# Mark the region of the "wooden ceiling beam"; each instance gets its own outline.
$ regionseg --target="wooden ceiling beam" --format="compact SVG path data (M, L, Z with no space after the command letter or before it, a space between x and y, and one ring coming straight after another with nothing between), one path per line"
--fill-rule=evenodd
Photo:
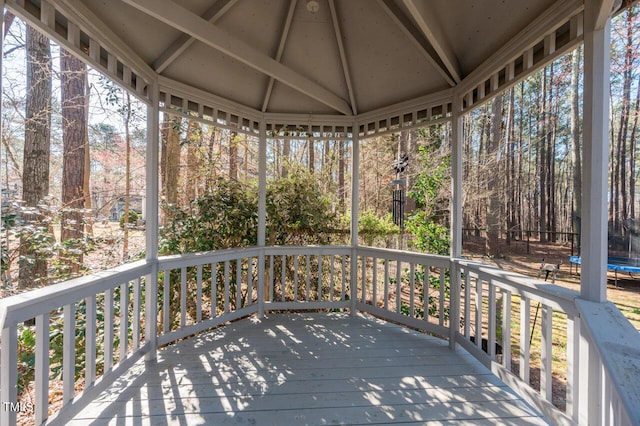
M347 87L353 114L357 116L357 110L353 85L349 69L346 53L344 47L340 25L334 0L328 0L331 14L334 31L339 52L344 76Z
M446 67L431 44L425 38L421 32L396 4L393 0L377 0L382 8L388 15L398 26L402 31L415 45L418 49L452 87L457 84L448 71Z
M182 34L172 42L172 44L156 59L153 66L157 73L161 73L196 40L188 34ZM203 15L202 13L201 18L212 23L214 23L224 15L238 0L217 0Z
M236 38L171 0L122 0L122 1L204 43L213 48L263 73L345 115L352 115L351 107L345 100L313 81L282 64L248 44Z
M446 42L446 38L443 31L438 22L433 15L424 10L425 4L417 4L415 0L403 0L404 4L416 23L418 27L436 52L454 81L458 84L461 80L461 74L459 64L457 58L450 45Z
M297 0L291 0L288 11L287 15L282 31L279 44L277 51L275 60L280 62L282 57L288 36L296 6L297 4ZM275 80L272 76L269 81L262 107L262 111L266 112L271 96L274 86Z

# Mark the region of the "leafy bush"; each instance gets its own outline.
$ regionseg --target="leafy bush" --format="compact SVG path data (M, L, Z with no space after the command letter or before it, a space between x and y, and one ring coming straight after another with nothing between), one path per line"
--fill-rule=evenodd
M300 244L329 244L329 237L324 231L328 230L335 222L336 216L331 212L329 199L322 192L316 178L303 168L295 168L290 170L288 176L270 181L267 187L266 199L267 221L267 243L271 245Z
M131 210L129 210L128 218L128 222L129 226L131 226L135 225L137 221L141 219L142 216L135 211ZM124 228L125 215L123 214L119 220L119 224L121 229L125 229Z
M429 220L429 219L424 211L419 211L407 220L407 229L414 237L410 242L411 246L419 251L435 254L444 255L449 255L450 243L449 229L435 222Z
M205 251L234 247L245 247L257 244L257 192L255 186L247 185L237 181L227 180L220 178L215 182L210 191L198 199L191 202L190 207L184 210L174 206L163 205L167 219L161 234L161 249L163 253L169 254Z

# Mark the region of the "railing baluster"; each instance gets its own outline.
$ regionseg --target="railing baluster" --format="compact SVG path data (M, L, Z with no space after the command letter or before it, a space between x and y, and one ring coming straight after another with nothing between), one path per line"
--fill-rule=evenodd
M329 297L329 301L333 302L334 300L334 288L335 284L334 275L334 268L335 256L331 255L330 257L329 255L330 271L330 278Z
M253 257L249 257L248 260L247 283L247 304L252 306L253 302L253 267Z
M141 308L141 299L140 295L141 283L141 279L137 278L134 282L133 287L133 306L132 329L132 347L134 351L139 349L141 324L140 320Z
M281 301L286 301L286 255L282 255L281 262L281 290L282 292L281 297Z
M409 276L410 298L409 302L410 306L410 316L415 319L415 265L412 261L409 266Z
M541 360L540 383L540 392L543 398L544 398L548 401L552 401L552 321L553 309L543 304L542 309L541 334Z
M377 262L378 258L377 257L373 257L372 259L373 263L372 290L372 305L377 308L377 289L378 285L377 274Z
M211 313L210 317L213 318L217 317L217 271L218 263L211 263Z
M294 255L294 282L293 299L296 303L298 300L298 256Z
M197 323L201 322L202 318L202 273L203 265L197 265L196 278L196 321Z
M71 402L75 395L75 347L75 328L76 324L75 317L75 304L64 305L63 312L63 369L62 373L63 383L63 406Z
M423 301L424 317L425 321L429 322L430 318L430 305L429 307L430 302L429 298L430 288L430 279L429 281L430 273L430 265L423 265L424 270L423 287Z
M342 258L342 270L341 291L341 296L340 300L343 301L347 299L345 299L346 289L346 255L342 255L341 260ZM355 264L355 266L352 258L352 263L351 267L357 267L357 258ZM356 283L352 283L351 285L356 285Z
M440 269L439 282L440 282L439 287L439 325L444 325L445 309L445 269L441 267Z
M475 298L475 312L476 316L475 325L475 342L477 347L481 350L482 338L482 325L483 323L482 318L483 300L482 302L483 286L483 280L479 277L476 279L475 286L476 293Z
M85 352L85 388L87 388L95 382L96 366L96 295L85 298L86 309Z
M269 274L269 282L270 286L269 291L269 302L273 302L274 298L274 285L275 281L274 274L274 264L275 260L274 259L275 255L271 255L270 257Z
M574 317L567 315L567 354L566 352L567 368L566 405L566 414L576 422L579 417L579 390L580 378L579 374L580 368L579 364L580 354L579 350L580 334L580 322L579 318Z
M384 273L384 309L388 311L389 305L388 307L389 291L389 261L388 259L384 259L384 266L385 264Z
M530 374L530 353L529 355L530 347L530 300L525 296L521 296L521 303L520 312L521 316L520 327L520 361L519 370L520 378L527 384L529 384Z
M187 268L182 266L181 271L181 275L180 298L180 326L181 328L186 326L187 302Z
M242 259L240 258L236 260L236 310L242 308Z
M310 256L306 254L306 280L305 278L306 291L305 300L308 302L310 299L310 277L311 273L310 266Z
M488 331L487 348L487 352L489 356L492 360L495 360L496 325L496 288L492 281L489 281L489 289L488 312Z
M511 293L506 290L502 290L503 311L502 324L502 339L503 355L502 364L507 371L511 371Z
M170 280L171 270L164 270L163 289L163 334L169 333L170 329L170 301L171 297L170 288Z
M113 289L109 289L105 291L104 306L104 373L110 372L113 366Z
M399 313L401 312L401 280L402 264L400 260L397 260L396 263L396 312Z
M322 255L319 254L317 257L318 259L318 282L317 301L321 301L322 299L322 295L323 267L323 260Z
M119 347L120 351L119 362L121 362L126 358L128 349L128 322L129 290L129 282L120 285L120 325L119 323L120 340Z
M471 311L471 278L468 270L465 270L464 306L464 331L465 337L470 338Z
M230 288L229 269L230 265L228 260L224 262L224 312L229 314L230 310L229 304L230 302Z
M36 317L36 334L35 357L35 370L34 374L35 384L35 424L42 424L48 417L49 374L49 355L50 341L49 326L50 316L48 312ZM90 323L95 327L95 320ZM90 327L88 319L86 328Z
M366 302L366 294L367 272L367 257L365 256L360 256L361 272L361 302L364 303Z

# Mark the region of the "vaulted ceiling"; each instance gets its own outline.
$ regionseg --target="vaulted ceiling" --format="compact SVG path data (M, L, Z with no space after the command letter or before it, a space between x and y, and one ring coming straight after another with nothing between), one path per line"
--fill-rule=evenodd
M141 58L160 75L262 112L354 115L451 88L468 76L495 52L508 43L526 27L556 3L581 3L571 0L313 0L266 0L83 0L84 4ZM74 1L57 0L73 7Z

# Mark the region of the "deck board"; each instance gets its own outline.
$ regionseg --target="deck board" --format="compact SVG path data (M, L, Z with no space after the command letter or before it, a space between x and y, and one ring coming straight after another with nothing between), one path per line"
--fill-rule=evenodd
M77 415L70 425L167 425L230 424L258 425L317 424L445 424L453 421L471 424L545 424L544 420L489 371L464 350L452 351L444 341L378 320L362 317L352 318L344 314L274 314L261 321L251 317L161 349L156 363L139 362Z

